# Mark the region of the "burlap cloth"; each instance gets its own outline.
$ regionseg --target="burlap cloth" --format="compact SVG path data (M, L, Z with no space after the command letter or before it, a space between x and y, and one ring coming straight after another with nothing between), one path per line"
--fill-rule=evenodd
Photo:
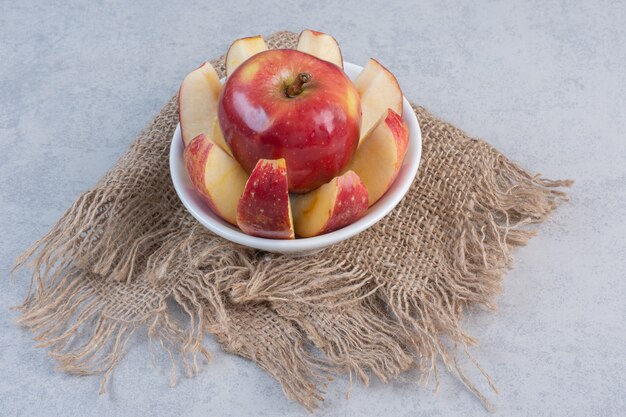
M169 179L168 156L171 137L178 121L176 97L171 99L118 162L95 187L79 197L48 234L17 260L18 267L27 264L33 268L33 284L21 309L20 323L36 333L36 339L58 361L59 369L75 374L103 374L101 390L105 390L107 378L123 355L126 344L136 330L146 325L151 345L164 348L172 362L172 380L181 371L192 377L209 355L202 343L205 334L214 334L225 350L250 359L277 379L287 396L310 410L317 406L331 375L345 371L367 383L373 375L386 382L412 367L424 382L432 381L437 386L437 369L443 365L480 398L487 407L492 406L463 373L456 358L469 356L467 348L477 342L459 326L464 310L475 305L492 309L514 246L522 245L535 233L525 225L542 222L566 195L553 187L568 185L567 181L551 181L529 174L484 142L472 138L418 106L414 106L423 133L423 153L420 169L409 193L390 215L362 234L313 256L294 258L243 248L212 234L193 219L180 202ZM296 36L283 31L266 39L272 48L293 48ZM220 75L225 74L223 57L213 61Z

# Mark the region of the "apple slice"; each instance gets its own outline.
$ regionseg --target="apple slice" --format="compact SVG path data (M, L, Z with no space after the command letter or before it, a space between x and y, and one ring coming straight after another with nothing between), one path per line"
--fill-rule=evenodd
M181 85L179 92L179 118L183 142L186 146L193 139L201 133L208 134L212 133L213 125L213 121L217 116L217 111L218 101L222 86L216 71L210 63L206 62L187 75Z
M371 131L362 141L347 169L354 171L364 183L368 193L369 206L373 205L387 190L394 181L400 169L408 147L408 128L401 116L392 109L388 109Z
M225 61L226 63L226 73L229 78L239 65L257 53L268 50L268 47L263 38L259 35L255 36L238 39L232 43L227 52Z
M248 176L239 163L211 141L205 134L200 134L192 140L184 150L184 161L191 180L197 193L213 212L233 225L237 224L236 214L238 202L243 192Z
M275 160L260 159L251 173L237 206L237 223L241 230L250 235L267 238L278 239L294 239L294 233L288 189L286 162L283 158Z
M297 50L314 56L320 59L325 60L343 68L343 61L341 51L337 42L334 37L324 33L311 30L305 30L300 33L298 40Z
M213 142L219 146L227 153L232 157L233 155L231 150L226 142L221 129L219 122L219 118L216 117L213 123L212 134L211 138Z
M293 196L293 214L296 235L303 237L310 237L334 231L354 222L364 215L368 207L368 197L367 190L357 174L352 171L349 171L307 194Z
M364 138L383 115L389 108L402 116L403 99L403 95L399 85L395 76L377 61L374 59L370 59L365 67L355 80L354 84L361 98L362 114L362 118L360 134L360 140Z

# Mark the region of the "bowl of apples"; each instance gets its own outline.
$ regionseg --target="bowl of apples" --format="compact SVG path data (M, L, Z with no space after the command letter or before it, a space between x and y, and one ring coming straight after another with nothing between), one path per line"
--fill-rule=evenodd
M397 205L409 189L417 172L421 156L421 132L417 118L393 74L373 58L364 67L344 62L338 44L331 35L305 29L300 35L296 49L269 49L261 36L237 39L226 54L226 77L222 80L208 61L186 76L179 91L179 124L174 133L170 150L170 172L177 194L188 211L209 230L235 243L266 251L296 255L312 253L356 235L375 224Z

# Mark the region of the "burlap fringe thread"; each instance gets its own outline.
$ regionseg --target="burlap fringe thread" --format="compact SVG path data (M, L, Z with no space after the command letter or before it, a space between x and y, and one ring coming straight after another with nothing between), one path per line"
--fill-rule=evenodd
M202 358L210 359L202 342L206 333L215 335L226 351L251 359L280 382L286 395L312 411L323 398L324 388L333 374L345 372L368 384L372 374L385 382L414 367L425 385L430 380L438 388L438 363L455 375L491 410L492 404L463 373L457 359L459 349L480 369L495 393L494 383L467 351L478 342L459 326L463 310L476 304L495 309L494 299L511 258L511 248L524 244L535 233L524 225L542 222L566 195L554 187L568 186L570 181L551 181L529 174L483 142L470 139L462 132L430 115L424 108L415 107L424 135L424 152L420 170L411 191L394 212L370 230L319 255L296 259L242 248L216 237L196 223L180 204L170 183L167 160L170 139L177 120L177 103L174 97L110 172L92 189L83 194L65 213L51 231L18 259L16 269L28 264L33 270L32 285L22 307L18 322L36 334L35 339L57 360L59 370L79 375L102 374L101 392L135 330L146 325L151 346L156 342L170 356L173 385L180 365L189 377L199 372ZM267 39L271 47L293 47L296 35L283 31ZM182 321L171 312L173 302L185 312L187 319ZM213 62L223 75L222 57Z

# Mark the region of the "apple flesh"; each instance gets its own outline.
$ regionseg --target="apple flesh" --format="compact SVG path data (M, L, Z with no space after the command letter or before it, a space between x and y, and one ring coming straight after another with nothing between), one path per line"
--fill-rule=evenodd
M227 77L230 77L241 64L254 55L260 52L268 50L267 44L259 34L258 36L250 37L238 39L230 46L227 52L225 60L226 71Z
M360 74L359 74L354 83L361 99L362 109L362 122L360 132L361 141L366 136L373 127L389 108L401 115L403 106L403 95L397 80L394 75L377 61L374 59L370 59Z
M300 33L296 49L299 51L310 54L320 59L325 60L343 68L343 61L341 51L337 42L334 37L324 33L311 30L305 30Z
M224 138L219 123L219 119L216 117L214 120L213 125L211 139L216 144L232 157L233 155Z
M218 101L222 86L216 71L210 63L206 62L186 76L181 85L178 96L179 104L179 118L183 143L186 145L193 139L200 134L204 134L211 135L213 127L212 124L217 115L217 111Z
M248 176L238 163L218 146L213 143L206 135L200 134L185 147L183 155L185 165L196 192L216 215L236 226L237 205L243 192Z
M251 172L259 159L286 159L289 190L296 193L304 193L319 187L341 173L351 160L359 141L359 128L361 124L361 108L359 96L351 81L338 66L299 51L283 49L258 53L246 61L228 78L219 100L218 115L224 137L234 156L247 172Z
M382 117L370 132L362 141L355 155L348 168L356 173L364 183L368 193L368 206L372 205L379 200L393 183L402 165L408 146L409 137L408 128L401 116L392 109L388 109L386 114Z
M260 159L251 173L237 207L237 224L243 232L253 236L276 239L294 239L294 232L288 190L286 165L284 159L272 160Z
M368 198L367 189L357 174L352 171L348 171L344 174L335 178L330 182L307 194L294 196L293 203L293 212L295 231L298 236L305 237L311 237L331 232L354 222L364 215L368 207Z

